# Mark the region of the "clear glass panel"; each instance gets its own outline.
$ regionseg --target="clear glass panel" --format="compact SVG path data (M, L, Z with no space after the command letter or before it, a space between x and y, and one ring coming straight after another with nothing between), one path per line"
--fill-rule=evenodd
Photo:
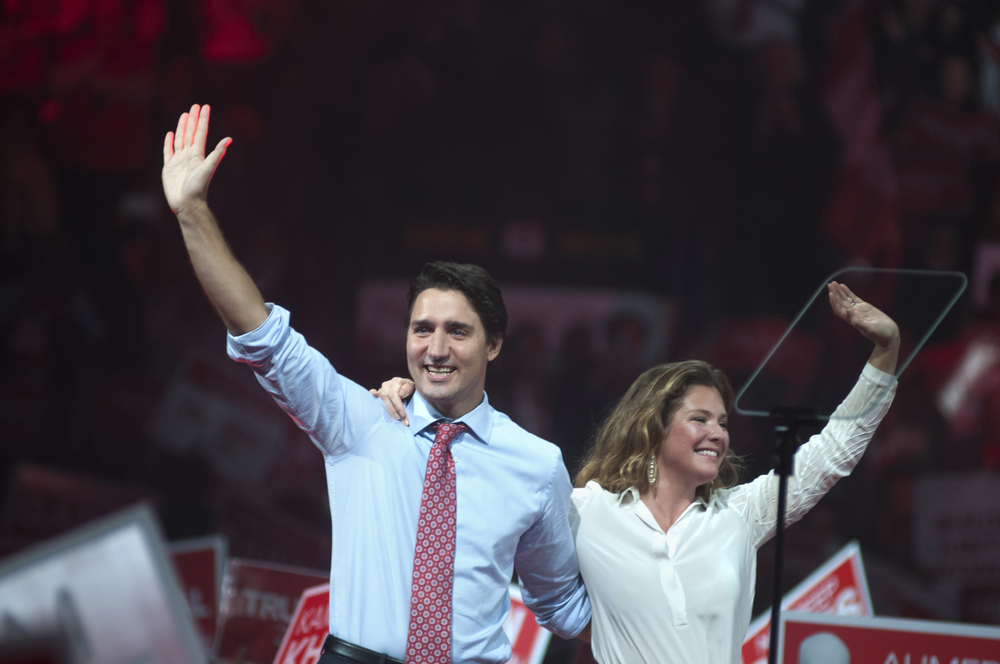
M826 285L831 281L843 282L859 297L879 308L895 320L900 328L902 340L896 377L904 372L922 346L934 337L967 285L967 276L958 272L864 268L847 268L831 275L821 283L779 340L738 392L735 405L736 411L744 415L766 417L777 407L816 408L821 419L828 419L851 389L873 348L873 344L830 310ZM865 413L841 413L838 417L857 418Z

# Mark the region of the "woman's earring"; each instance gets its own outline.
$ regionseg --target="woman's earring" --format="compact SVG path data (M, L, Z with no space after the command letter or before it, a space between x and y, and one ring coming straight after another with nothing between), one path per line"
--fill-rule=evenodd
M651 486L655 484L657 477L656 457L655 453L652 453L650 459L647 476L649 485Z

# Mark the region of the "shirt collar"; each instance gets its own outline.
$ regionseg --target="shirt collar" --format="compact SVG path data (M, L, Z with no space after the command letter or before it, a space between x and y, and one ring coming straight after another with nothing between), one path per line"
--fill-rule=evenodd
M420 393L416 392L407 404L406 409L411 428L415 435L423 432L427 427L440 420L452 421L466 424L470 433L482 443L488 444L492 433L494 409L489 405L488 397L484 391L483 400L478 406L468 413L454 420L447 418L438 412Z
M630 506L634 509L636 504L640 501L640 495L638 491L635 487L630 487L619 494L618 501L619 507ZM693 504L698 504L706 507L709 504L700 496L697 494Z
M625 506L630 505L634 507L635 503L640 500L640 495L638 491L635 487L630 487L619 494L618 502L619 506Z

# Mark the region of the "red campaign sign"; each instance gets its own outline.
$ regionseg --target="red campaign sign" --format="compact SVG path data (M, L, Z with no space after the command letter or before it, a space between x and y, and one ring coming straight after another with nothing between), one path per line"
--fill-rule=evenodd
M782 641L778 661L784 664L799 664L805 662L822 662L826 664L847 664L851 662L878 664L1000 664L1000 628L931 621L923 621L894 618L839 616L790 613L782 616Z
M817 614L832 614L856 616L872 616L873 610L857 542L850 542L823 565L787 594L782 601L782 611L796 611ZM752 622L743 643L741 654L742 664L764 664L768 661L770 630L770 610Z
M272 664L316 664L329 628L328 606L329 602L329 584L323 584L304 591ZM538 625L533 615L522 602L519 586L511 585L511 609L503 628L511 643L512 657L507 664L540 664L552 634Z
M537 624L534 616L521 600L520 588L516 585L512 585L510 589L511 601L511 608L503 627L504 631L511 643L512 655L508 664L540 664L547 649L551 637L551 633Z
M245 664L268 664L274 660L285 632L293 617L298 601L304 590L329 581L326 573L299 568L244 560L232 559L228 562L223 588L216 644L217 661L241 662Z
M324 642L329 632L329 584L322 584L305 590L300 600L274 660L272 664L315 664L319 659Z
M206 651L211 652L215 640L222 578L226 557L226 542L224 537L217 535L209 537L170 543L168 548L184 594Z

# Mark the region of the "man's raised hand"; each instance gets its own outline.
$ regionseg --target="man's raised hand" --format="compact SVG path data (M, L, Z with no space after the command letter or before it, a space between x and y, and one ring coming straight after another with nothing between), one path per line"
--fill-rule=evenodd
M206 202L209 183L215 170L233 139L227 137L222 139L211 153L205 156L205 147L209 123L210 107L194 104L188 112L181 115L175 132L168 132L165 138L163 149L164 163L162 171L162 182L167 201L173 211L178 214L183 208Z

